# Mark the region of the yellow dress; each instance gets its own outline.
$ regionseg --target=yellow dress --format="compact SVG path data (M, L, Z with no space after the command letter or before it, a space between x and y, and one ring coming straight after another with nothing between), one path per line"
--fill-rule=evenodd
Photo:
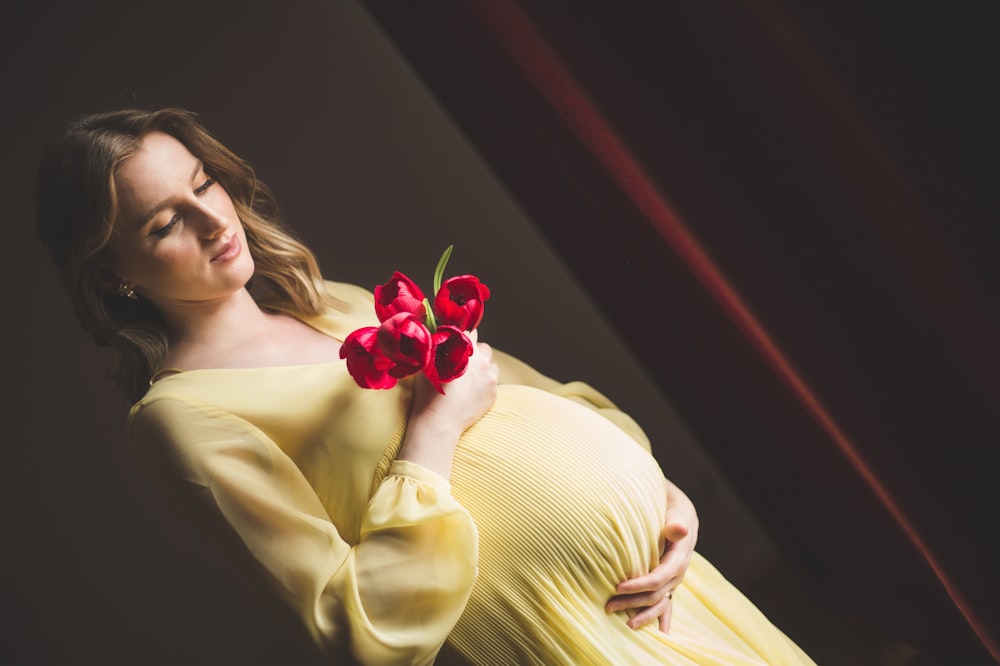
M582 383L560 384L497 351L502 381L495 406L460 439L450 481L416 464L393 459L404 434L411 393L409 381L387 391L358 389L341 360L302 366L182 371L157 381L130 412L131 442L171 492L200 514L231 526L234 562L248 554L335 664L348 658L371 664L432 664L446 638L451 653L477 664L812 664L810 659L697 553L676 593L670 634L660 633L653 623L635 632L626 626L626 613L608 614L603 607L619 582L647 571L658 562L665 503L665 480L639 427L599 393ZM371 294L350 285L327 283L337 306L305 322L338 339L374 320Z

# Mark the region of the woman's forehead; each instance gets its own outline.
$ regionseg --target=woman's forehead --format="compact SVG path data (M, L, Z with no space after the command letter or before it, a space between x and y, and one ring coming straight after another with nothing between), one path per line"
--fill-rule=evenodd
M177 139L162 132L154 132L144 136L137 151L125 159L119 166L114 175L120 212L126 219L131 218L140 223L148 216L149 212L176 193L174 188L189 184L201 169L201 162Z

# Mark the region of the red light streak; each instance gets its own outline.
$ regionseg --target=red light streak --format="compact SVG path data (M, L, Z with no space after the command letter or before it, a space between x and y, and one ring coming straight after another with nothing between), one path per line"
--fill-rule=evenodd
M861 455L857 447L836 422L713 261L687 228L669 203L530 21L513 3L488 0L465 0L550 105L570 128L707 289L719 305L822 428L869 487L902 531L928 564L956 607L990 653L1000 662L1000 651L923 538L891 494Z

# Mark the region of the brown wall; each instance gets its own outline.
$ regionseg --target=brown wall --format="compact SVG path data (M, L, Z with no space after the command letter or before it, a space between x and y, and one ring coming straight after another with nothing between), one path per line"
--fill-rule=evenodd
M78 329L32 229L31 188L40 148L69 117L121 106L180 105L198 111L217 135L256 166L262 178L274 188L290 222L314 249L327 277L373 286L397 268L427 282L440 250L454 242L453 271L477 273L494 289L482 336L560 378L584 378L609 394L643 423L653 437L664 469L698 502L703 522L701 549L739 583L776 562L769 542L666 402L501 186L365 13L354 2L179 2L151 4L106 0L90 3L6 3L2 23L5 225L11 243L3 267L3 373L6 432L3 468L5 617L0 659L12 663L271 663L300 658L255 599L243 592L229 574L158 505L127 461L122 425L127 405L103 377L107 360Z

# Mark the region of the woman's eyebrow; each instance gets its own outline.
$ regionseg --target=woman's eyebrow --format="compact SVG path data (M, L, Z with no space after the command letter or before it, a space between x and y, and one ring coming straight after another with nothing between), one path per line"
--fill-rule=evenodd
M157 214L171 203L171 197L154 205L141 217L136 226L137 229L142 229ZM203 167L203 161L196 158L195 167L190 178L192 182Z

